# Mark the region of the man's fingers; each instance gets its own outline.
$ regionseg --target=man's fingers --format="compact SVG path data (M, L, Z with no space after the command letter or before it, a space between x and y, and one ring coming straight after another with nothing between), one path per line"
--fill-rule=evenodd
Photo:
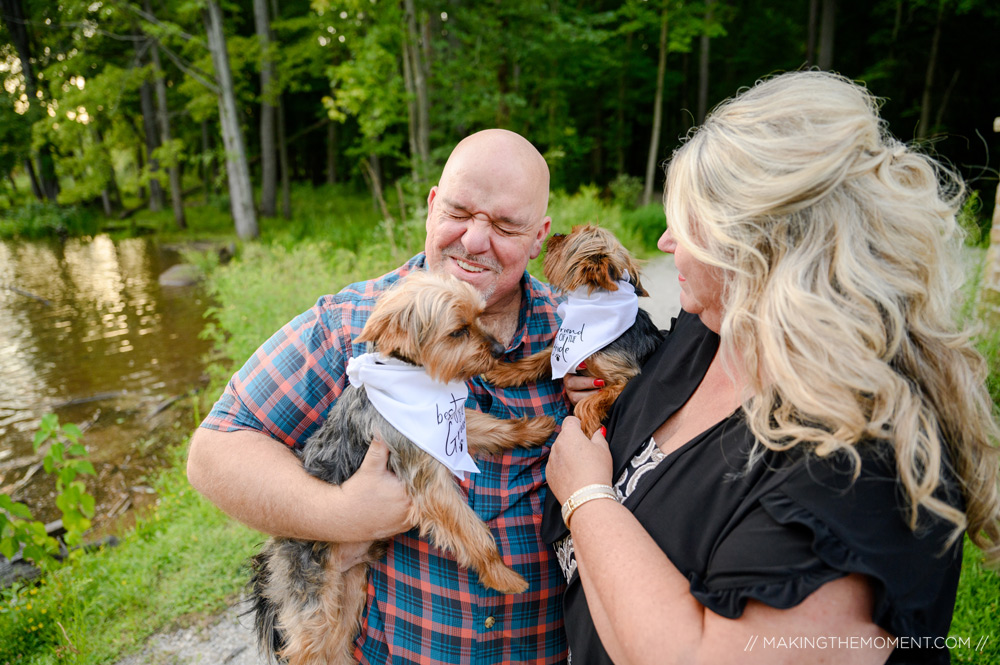
M364 466L368 466L375 469L386 469L388 465L389 451L387 446L381 438L377 435L373 439L367 452L362 464Z

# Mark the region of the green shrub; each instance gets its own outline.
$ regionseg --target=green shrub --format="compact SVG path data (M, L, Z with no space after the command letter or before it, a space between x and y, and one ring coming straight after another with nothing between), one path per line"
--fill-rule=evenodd
M61 206L47 202L33 201L27 204L0 211L0 237L44 238L42 237L93 235L99 230L98 217L86 208L78 206Z

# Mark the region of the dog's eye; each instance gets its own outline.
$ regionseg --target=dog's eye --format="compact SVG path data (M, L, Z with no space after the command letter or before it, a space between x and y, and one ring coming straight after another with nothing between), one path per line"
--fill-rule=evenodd
M467 327L463 327L451 333L449 337L456 338L460 338L469 336L469 331Z

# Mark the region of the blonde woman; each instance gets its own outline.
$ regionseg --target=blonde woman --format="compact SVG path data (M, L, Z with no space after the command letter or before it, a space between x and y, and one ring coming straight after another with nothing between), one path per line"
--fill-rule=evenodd
M720 106L676 153L668 170L665 207L669 227L659 247L673 254L680 274L682 311L666 341L618 400L603 435L587 439L569 417L551 453L546 475L553 495L543 526L546 539L554 543L568 581L564 607L573 663L949 663L946 643L961 565L962 533L967 532L995 563L1000 556L997 430L984 384L984 362L954 323L952 309L959 280L955 212L962 190L956 176L888 136L873 97L862 87L829 73L801 72L773 77Z

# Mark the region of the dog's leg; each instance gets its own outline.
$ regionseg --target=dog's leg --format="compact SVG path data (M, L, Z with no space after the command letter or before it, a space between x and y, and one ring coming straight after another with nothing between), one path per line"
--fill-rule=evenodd
M517 361L506 363L497 363L494 368L484 374L485 378L495 386L503 388L522 385L547 377L551 377L551 347L537 353Z
M495 454L519 447L531 447L544 444L555 430L555 420L548 416L526 418L499 419L475 410L466 409L466 423L469 445L472 452L488 454Z
M419 520L421 535L427 537L436 545L450 552L461 566L469 568L477 572L483 584L503 593L521 593L528 588L527 581L504 563L498 551L492 532L467 504L450 471L435 460L428 457L417 469L409 469L414 475L405 479Z
M614 402L627 384L623 382L610 384L601 390L583 399L575 405L574 415L580 419L583 432L589 437L600 428L601 424Z
M275 567L272 578L276 584L267 590L272 600L278 607L277 626L284 638L283 647L277 655L291 665L348 665L355 662L352 653L353 639L358 630L366 589L361 589L362 601L359 607L356 600L358 577L367 577L367 564L358 564L345 573L341 571L342 558L339 546L335 544L324 544L326 558L321 562L322 570L314 571L315 564L309 564L310 574L305 579L297 570L298 562L282 557L271 558Z
M328 570L328 574L340 577L339 584L341 591L339 598L331 598L330 602L337 602L336 617L331 616L323 637L324 644L321 652L325 654L324 659L316 661L317 665L333 664L338 665L354 665L356 661L353 656L354 646L354 639L360 629L361 619L367 599L368 567L367 563L360 563L343 572Z

